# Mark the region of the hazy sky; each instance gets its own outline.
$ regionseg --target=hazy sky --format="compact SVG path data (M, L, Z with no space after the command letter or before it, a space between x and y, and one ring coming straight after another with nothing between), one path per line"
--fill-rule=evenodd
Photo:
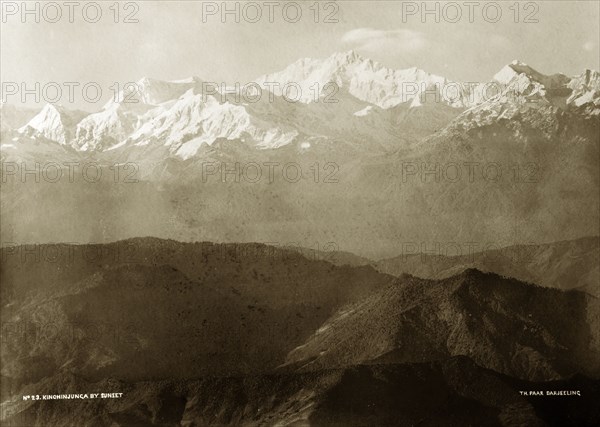
M318 23L315 24L314 1L301 2L302 15L296 23L287 22L282 15L282 2L277 2L271 24L265 2L257 1L264 14L258 23L235 22L235 15L227 15L225 23L218 11L216 15L203 15L203 8L221 7L221 2L165 1L138 1L137 23L114 23L114 10L108 10L113 1L101 2L103 15L97 23L88 23L83 19L81 7L74 9L73 23L69 23L68 8L61 5L62 18L56 23L45 22L43 14L38 24L30 14L23 23L19 10L15 16L5 12L15 4L20 7L21 2L3 2L1 33L1 80L19 82L98 82L106 91L103 101L108 97L111 83L137 80L143 76L172 80L195 75L210 81L247 82L263 74L279 70L302 57L326 57L334 52L354 49L361 54L394 68L416 67L460 81L487 81L505 64L518 59L545 73L579 74L586 68L600 69L599 39L600 1L570 1L520 2L519 7L519 22L515 24L514 2L498 2L503 14L496 23L485 21L482 10L485 1L474 8L473 22L469 22L469 10L465 2L453 2L460 7L462 16L456 23L444 22L443 15L437 23L435 15L402 15L403 8L422 7L419 2L383 1L339 1L337 11L321 2ZM135 9L120 2L119 21ZM446 5L446 17L454 19L457 9ZM248 6L245 15L251 20L256 14L256 9ZM488 7L486 17L493 19L496 13L495 7ZM48 7L46 17L53 20L57 11ZM329 13L339 22L323 23ZM288 7L288 20L294 19L294 7ZM100 106L87 106L77 102L77 107L92 110ZM86 16L93 20L95 10L91 8ZM528 15L539 22L523 22ZM8 102L19 104L19 100L13 97ZM440 2L440 14L446 2Z

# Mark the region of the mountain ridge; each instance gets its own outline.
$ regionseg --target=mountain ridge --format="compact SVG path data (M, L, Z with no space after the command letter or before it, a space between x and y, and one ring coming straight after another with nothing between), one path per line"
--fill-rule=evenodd
M415 67L396 71L359 55L353 51L335 53L325 59L300 59L281 71L259 77L255 81L266 91L280 98L286 96L282 89L293 84L300 93L290 98L301 105L323 102L348 103L346 97L352 97L357 104L347 120L354 116L355 122L364 127L367 122L360 117L376 117L373 107L382 112L400 108L417 109L430 104L449 107L457 113L446 114L446 124L464 109L476 109L516 89L519 97L527 90L527 99L537 96L546 99L548 91L569 91L569 97L559 96L561 104L574 106L592 105L590 115L600 112L600 79L597 72L588 70L571 78L560 74L546 76L518 60L505 66L490 80L508 88L495 88L489 93L489 83L465 84L426 72ZM185 151L176 150L170 154L185 158L195 153L199 145L210 144L219 136L234 140L248 131L259 148L275 149L300 137L298 123L290 123L294 136L285 136L285 115L270 123L253 114L252 104L232 102L232 97L217 92L204 93L205 82L197 77L180 80L163 81L146 77L139 79L131 90L123 89L99 111L83 117L81 113L68 111L63 107L46 105L39 114L17 132L17 137L28 129L61 144L68 144L80 151L101 151L118 149L126 145L147 144L164 136L165 132L183 132L175 140L179 143L194 140ZM190 112L204 109L208 117L212 115L219 128L214 130ZM183 112L177 105L191 89L200 99L185 107L190 113ZM230 131L220 128L228 120L233 120L238 130ZM246 130L249 120L258 124L256 129ZM271 133L284 133L273 141ZM60 113L48 114L50 110L60 110ZM169 129L156 123L166 123Z
M342 308L305 343L291 352L282 368L309 372L324 366L342 366L373 361L392 363L442 359L450 356L467 355L484 367L516 377L536 381L542 379L560 379L582 370L595 378L599 375L600 336L594 331L600 320L600 305L598 299L576 291L564 291L545 288L470 268L450 278L439 281L425 280L404 276L396 283L373 294L364 301ZM499 336L499 329L512 332ZM569 319L569 323L560 324L560 319ZM553 307L553 313L548 313L548 307Z

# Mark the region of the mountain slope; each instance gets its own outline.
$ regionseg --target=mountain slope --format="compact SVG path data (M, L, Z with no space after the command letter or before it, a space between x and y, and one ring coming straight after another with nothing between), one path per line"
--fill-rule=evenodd
M2 421L28 425L216 425L438 425L449 422L458 425L574 425L594 426L600 416L592 403L599 393L598 378L600 345L598 300L581 292L547 289L471 269L440 282L405 276L397 280L367 267L338 266L298 254L298 249L276 248L258 244L179 243L168 239L138 238L105 245L43 245L34 253L31 248L13 246L2 248ZM22 395L85 392L123 392L120 398L53 402L22 400ZM582 397L564 397L551 404L548 397L522 396L520 390L580 390Z
M42 110L25 125L18 130L27 135L40 135L45 138L63 145L68 145L75 135L75 130L77 125L88 113L76 110L69 110L61 106L52 104L46 104Z
M122 393L122 398L61 401L25 401L18 399L4 403L3 421L15 425L42 426L50 423L56 426L133 425L156 426L198 426L252 425L263 426L279 425L340 426L435 426L444 425L477 426L553 426L592 427L600 421L600 413L594 404L600 390L600 383L580 376L565 381L540 383L518 381L478 366L466 357L455 357L445 361L419 364L354 366L343 369L329 369L307 374L274 374L257 376L220 378L206 377L188 381L162 381L131 383L106 379L95 384L73 374L50 378L23 391L29 394L54 394L56 390L101 390L107 393ZM581 396L552 397L522 396L518 390L544 391L551 390L579 390Z
M545 380L563 378L577 372L584 372L597 377L600 373L599 355L600 349L599 323L600 307L597 299L575 291L565 292L543 288L475 270L467 270L459 275L436 282L407 277L359 303L345 307L323 325L307 342L290 353L285 366L303 371L310 371L333 366L339 367L368 362L399 363L444 359L451 356L466 355L482 366L516 377L532 380Z
M50 245L40 248L40 257L22 257L24 247L3 248L2 283L3 363L2 374L16 384L27 384L57 372L67 371L93 378L114 377L133 380L156 378L188 378L203 374L252 373L268 371L284 361L285 354L305 339L340 306L363 297L393 280L369 267L337 267L323 261L310 260L294 252L261 245L217 245L206 243L186 244L156 239L136 239L107 245ZM51 259L42 258L41 253L58 255Z
M578 289L600 297L600 268L598 264L600 257L600 242L598 237L590 237L540 245L523 245L492 249L481 252L475 245L471 250L460 248L461 254L453 255L454 246L445 247L440 244L427 247L415 245L406 248L406 253L400 256L376 262L377 270L398 276L404 273L423 278L438 279L449 277L469 268L475 268L487 272L491 272L544 286L566 290ZM420 253L423 249L433 251L434 253Z

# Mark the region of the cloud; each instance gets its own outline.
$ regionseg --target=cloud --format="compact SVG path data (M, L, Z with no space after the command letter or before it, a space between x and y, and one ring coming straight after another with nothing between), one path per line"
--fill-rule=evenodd
M415 52L424 48L427 44L426 37L422 33L415 31L406 29L388 30L379 30L371 28L358 28L347 32L342 36L341 41L361 49L370 51Z
M587 51L593 51L595 47L595 44L592 42L588 41L583 45L583 49Z

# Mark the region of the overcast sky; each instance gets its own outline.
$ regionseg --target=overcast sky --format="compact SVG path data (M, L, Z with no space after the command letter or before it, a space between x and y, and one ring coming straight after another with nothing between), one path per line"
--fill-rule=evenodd
M321 5L317 24L312 1L302 3L302 17L294 24L283 19L281 4L275 7L272 24L268 18L268 6L259 1L264 16L258 23L235 22L232 14L223 24L221 15L203 15L203 8L220 7L221 2L164 1L137 2L139 9L135 14L138 23L114 23L114 11L108 9L113 2L102 2L103 15L96 24L84 21L80 8L75 10L73 23L68 22L68 8L62 7L63 16L58 23L34 22L34 16L28 16L23 24L20 15L3 14L1 28L1 80L20 82L98 82L106 89L114 82L136 81L143 76L172 80L195 75L209 81L248 82L262 74L279 70L302 57L326 57L334 52L352 49L389 67L400 68L416 67L460 81L487 81L505 64L517 58L544 73L580 74L585 68L599 69L599 1L532 2L528 7L522 2L519 8L519 22L515 23L515 10L509 8L514 2L500 2L502 15L496 24L483 19L482 6L474 8L473 22L469 22L469 8L462 2L455 2L461 7L462 17L456 23L436 22L435 15L403 15L401 1L356 1L338 2L339 10ZM119 21L135 10L121 3ZM446 12L449 19L456 17L456 9L448 7ZM494 18L496 10L487 8L488 18ZM328 14L338 23L323 23ZM253 18L256 10L247 8L247 17ZM47 17L53 19L55 11L47 8ZM294 19L293 7L288 9L288 19ZM523 22L528 15L539 22ZM93 106L78 105L81 109L95 110ZM19 103L19 99L8 99L12 103Z

